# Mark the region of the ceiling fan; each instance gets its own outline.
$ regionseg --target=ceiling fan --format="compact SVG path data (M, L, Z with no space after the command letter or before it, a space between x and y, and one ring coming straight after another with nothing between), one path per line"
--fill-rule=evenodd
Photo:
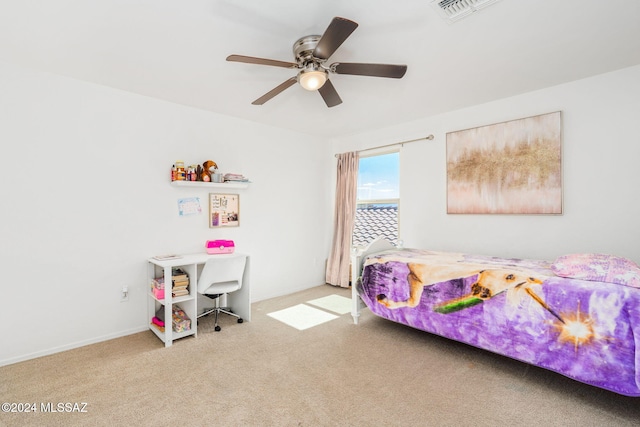
M329 74L340 74L395 78L401 78L406 74L407 65L355 63L343 63L337 62L329 65L325 65L329 57L333 54L358 26L354 21L339 17L335 17L322 35L311 35L300 38L293 44L293 51L296 62L290 62L238 55L231 55L226 58L227 61L274 66L299 70L297 75L290 78L251 103L255 105L262 105L297 82L305 89L312 91L317 90L329 108L343 103L329 78Z

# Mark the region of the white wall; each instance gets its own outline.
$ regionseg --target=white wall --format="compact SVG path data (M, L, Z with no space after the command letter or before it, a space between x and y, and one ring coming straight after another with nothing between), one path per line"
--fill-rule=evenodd
M216 238L234 238L240 250L252 254L252 301L256 301L301 290L324 282L324 262L330 246L335 153L435 134L435 140L408 144L401 150L401 235L407 246L498 255L550 259L563 253L592 251L614 253L640 262L638 250L640 206L633 187L640 181L640 137L635 123L640 115L640 66L393 127L335 139L331 149L323 139L268 127L44 73L30 71L0 62L0 152L3 163L0 257L2 261L0 365L10 363L146 329L146 258L159 253L201 251L204 240ZM564 214L560 216L446 215L445 132L563 110ZM169 165L179 158L194 164L212 158L226 171L243 173L253 180L249 189L240 190L241 226L233 229L209 229L206 224L207 191L173 187L168 184ZM201 197L205 214L179 218L176 200L185 197ZM122 284L130 286L129 302L119 302Z
M401 149L401 201L400 234L405 246L503 256L553 259L558 255L575 252L604 252L627 257L640 264L640 226L640 200L636 197L640 174L640 132L637 124L640 117L640 67L636 66L610 73L401 125L333 140L335 153L413 139L434 133L435 139L407 144ZM525 117L554 111L562 111L563 121L564 214L560 216L508 215L446 215L446 133L453 131Z
M0 62L0 152L2 160L0 231L0 257L2 265L0 323L3 327L0 344L0 365L10 363L146 329L146 258L157 254L200 252L208 239L222 238L235 239L238 250L252 255L251 287L253 301L290 293L324 283L324 262L329 250L332 214L328 203L331 197L331 154L326 140L268 127L49 74L31 71ZM249 189L233 191L240 194L240 228L209 229L207 223L207 189L174 188L169 183L170 166L177 158L189 163L201 163L209 158L217 162L223 171L243 173L253 181ZM177 199L186 197L201 197L203 215L178 217ZM131 289L129 301L120 303L120 289L125 284Z

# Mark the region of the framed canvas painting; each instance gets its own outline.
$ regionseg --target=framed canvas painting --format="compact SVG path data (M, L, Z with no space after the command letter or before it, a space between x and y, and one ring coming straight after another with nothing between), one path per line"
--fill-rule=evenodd
M447 184L447 214L562 214L562 188L561 111L536 116L447 133L446 138Z

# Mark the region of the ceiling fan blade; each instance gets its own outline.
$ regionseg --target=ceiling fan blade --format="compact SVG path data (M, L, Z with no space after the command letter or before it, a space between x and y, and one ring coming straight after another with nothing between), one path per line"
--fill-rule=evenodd
M297 82L296 77L292 77L265 94L261 97L252 102L252 105L262 105L274 97L293 85Z
M339 17L335 17L329 25L315 47L313 54L313 56L319 59L324 60L328 59L359 25L357 23L347 19Z
M379 64L353 63L337 63L331 65L331 69L335 71L338 74L356 75L380 77L395 78L402 78L405 74L407 70L407 65Z
M337 92L335 88L332 84L330 80L327 80L323 86L318 90L322 97L328 107L333 107L338 105L342 103L342 101Z
M236 62L248 63L253 64L274 66L288 68L297 68L297 63L276 60L260 58L240 55L234 55L229 55L226 59L227 61Z

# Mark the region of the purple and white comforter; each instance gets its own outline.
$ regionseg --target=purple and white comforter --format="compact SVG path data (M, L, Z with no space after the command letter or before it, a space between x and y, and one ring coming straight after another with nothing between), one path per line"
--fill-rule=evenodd
M640 289L633 280L627 285L619 280L615 283L566 277L555 274L563 264L534 260L508 259L410 249L380 252L366 258L358 293L374 314L387 319L465 343L560 373L575 380L628 396L640 396Z

